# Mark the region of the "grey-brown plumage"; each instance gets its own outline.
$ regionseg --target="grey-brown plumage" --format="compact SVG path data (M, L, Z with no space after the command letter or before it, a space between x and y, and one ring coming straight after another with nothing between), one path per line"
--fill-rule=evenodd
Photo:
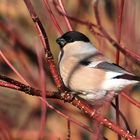
M88 100L97 100L103 98L109 90L119 91L128 85L138 83L140 80L140 78L126 71L122 68L112 63L106 58L105 58L103 54L99 52L98 51L91 43L89 39L83 34L79 32L73 31L69 32L68 32L61 37L57 39L57 43L60 45L61 51L59 57L59 66L60 74L66 87L67 87L73 91L80 92L82 97ZM128 78L125 77L127 76Z

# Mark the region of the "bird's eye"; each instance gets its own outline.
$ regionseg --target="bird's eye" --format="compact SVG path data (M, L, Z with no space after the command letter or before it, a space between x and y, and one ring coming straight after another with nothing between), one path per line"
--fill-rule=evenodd
M56 41L59 45L63 47L67 42L66 41L64 38L58 38Z

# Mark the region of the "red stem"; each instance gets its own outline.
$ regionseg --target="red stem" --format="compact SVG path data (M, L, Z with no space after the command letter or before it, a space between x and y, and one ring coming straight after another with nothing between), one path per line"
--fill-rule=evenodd
M123 46L116 41L106 32L104 28L101 24L98 12L98 9L96 5L97 1L95 1L94 8L95 14L97 21L97 23L98 25L95 24L90 22L91 21L84 21L74 17L67 15L66 15L61 11L59 10L58 5L54 0L53 1L53 2L56 8L61 15L64 15L69 18L69 19L84 25L87 26L90 31L94 34L94 33L100 36L105 38L106 39L116 48L126 56L130 58L137 63L139 63L140 65L140 56L131 50L128 49ZM96 28L100 30L102 32L100 33L99 33L95 31L94 32L94 28Z
M58 0L59 2L59 4L62 10L65 15L64 15L64 19L69 31L72 31L72 27L66 15L65 17L66 14L67 16L67 13L64 7L62 0Z
M60 90L58 91L64 92L65 87L64 86L61 78L58 73L55 65L53 56L50 50L50 48L48 38L44 28L40 20L36 14L34 9L30 1L31 0L24 0L25 3L28 9L32 19L36 26L37 31L41 41L44 47L45 55L48 65L50 69L50 71L57 87Z
M118 12L118 20L117 18L118 23L117 26L118 24L117 32L118 30L117 36L117 40L120 45L121 41L121 33L122 29L121 31L122 27L122 22L123 16L124 2L126 1L122 0L121 0L121 4L119 1L119 0L118 1L118 5L117 3L118 7L118 10L117 8ZM119 109L119 97L118 95L115 99L116 109L116 122L119 126L120 124ZM116 64L118 64L119 66L120 52L118 48L116 51ZM118 134L118 140L121 140L121 138Z
M59 23L56 18L52 11L50 6L48 0L43 0L47 9L47 10L50 15L50 17L56 28L62 36L63 32L61 28L58 23Z
M121 95L125 98L131 103L140 109L140 102L139 102L133 98L132 98L125 93L126 92L121 92L121 94L119 95Z
M6 63L13 71L23 82L29 85L28 83L24 78L16 69L6 57L0 49L0 55Z
M76 120L70 116L65 114L61 112L57 109L52 106L53 105L48 104L48 103L47 101L47 106L51 109L53 110L61 116L68 120L74 124L76 124L76 125L81 127L91 133L94 134L94 130L89 127L83 123L78 121L79 120Z
M78 107L80 109L84 111L84 113L85 113L89 116L97 121L101 124L107 127L115 132L121 136L128 139L133 140L139 140L140 138L136 138L134 135L130 134L130 132L125 130L122 128L121 128L117 125L111 121L106 118L102 117L101 115L97 113L95 109L92 108L94 107L89 104L87 104L82 100L84 99L80 99L80 100L76 98L74 98L76 99L72 101L72 103L73 105Z
M139 139L134 137L136 136L134 136L127 131L126 131L122 128L121 128L111 121L106 118L103 117L99 114L96 111L91 105L84 100L78 97L76 97L71 94L67 92L64 92L64 89L60 87L63 85L59 85L58 86L57 79L59 76L57 72L56 68L54 64L54 62L52 54L50 51L49 45L48 41L47 36L43 27L41 23L34 10L30 1L31 0L24 0L32 18L35 23L39 33L40 37L45 49L46 59L47 57L47 63L49 59L50 61L49 66L54 79L59 90L63 93L61 99L64 100L71 102L73 105L84 111L84 113L91 117L91 118L95 119L100 123L109 128L123 137L127 138L131 140L137 140ZM54 71L56 72L55 74L54 76ZM61 82L60 78L59 79ZM62 84L62 82L60 83Z
M117 26L118 24L117 33L117 40L119 44L121 43L121 39L122 27L123 13L124 8L125 0L121 0L121 4L118 0L118 5L117 3L118 7L118 20L117 18L118 23ZM119 49L117 49L116 56L116 64L119 64L120 53Z
M98 8L98 4L99 0L96 0L94 4L94 8L93 6L94 10L96 19L98 26L99 29L106 39L117 49L119 49L120 53L121 52L126 56L130 58L135 61L135 62L140 63L140 56L134 52L126 48L123 47L125 46L123 46L114 40L106 31L102 25L100 20Z
M71 124L69 119L68 121L67 119L67 127L68 131L67 129L68 133L67 136L67 140L70 140L71 136L71 132L70 125Z
M19 90L19 87L13 84L11 84L6 82L0 81L0 87L4 87L12 89Z
M101 115L97 113L95 109L88 103L84 100L78 97L73 97L72 104L81 110L83 110L85 114L86 114L92 118L95 119L101 124L109 128L118 134L123 137L125 137L131 140L138 140L138 138L137 138L127 131L126 131L122 128L118 126L114 123L106 118L102 117ZM0 74L0 79L6 80L7 82L11 82L11 84L13 84L19 87L19 89L17 90L23 91L28 94L33 95L40 96L40 93L41 91L34 89L19 82L4 76L1 76ZM47 92L50 94L46 94L46 97L64 100L66 100L66 98L63 98L59 95L61 94L58 94L51 92L51 95L50 92ZM65 96L69 96L73 94L65 94Z
M42 111L41 114L41 118L40 129L39 133L38 140L43 140L45 137L45 131L46 125L47 115L46 117L47 108L46 103L43 101L46 100L46 81L45 72L43 68L43 62L42 57L39 53L38 48L38 46L36 46L37 55L39 66L40 81L40 84L39 82L41 89L41 97L42 95L41 106Z

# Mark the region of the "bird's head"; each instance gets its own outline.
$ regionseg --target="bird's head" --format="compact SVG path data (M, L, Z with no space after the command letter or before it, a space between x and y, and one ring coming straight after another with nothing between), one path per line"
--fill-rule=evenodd
M60 37L56 40L57 44L59 44L60 48L63 48L66 44L75 42L76 41L80 41L87 42L87 43L91 41L88 39L88 37L81 33L77 31L70 31L68 32L67 32Z

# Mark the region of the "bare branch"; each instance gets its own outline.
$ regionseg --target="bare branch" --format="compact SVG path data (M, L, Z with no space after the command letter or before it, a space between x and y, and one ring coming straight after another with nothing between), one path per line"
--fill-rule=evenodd
M98 4L99 0L97 0L95 1L93 6L97 22L98 26L98 27L104 36L115 48L119 49L122 53L128 57L129 57L133 60L139 64L140 64L140 56L134 52L126 48L123 47L125 46L123 46L113 39L105 30L101 23L100 16L99 18Z
M54 14L53 15L53 11L52 11L50 6L48 0L43 0L45 4L46 7L51 19L53 22L57 30L58 30L61 35L63 34L63 32L60 26L59 25L57 20Z
M44 28L40 20L35 12L35 11L30 1L31 0L24 0L25 3L28 9L32 19L36 26L36 28L38 32L38 36L39 36L42 43L44 47L45 54L48 66L49 66L50 70L51 73L54 79L55 83L59 90L63 92L64 90L65 89L62 81L61 78L58 73L55 65L53 56L50 50L50 48L48 38Z
M96 119L99 123L107 127L117 133L121 136L127 138L129 138L131 140L138 140L138 138L134 138L136 137L130 133L122 128L118 126L114 123L108 119L104 117L99 114L98 113L93 107L93 106L88 103L88 102L81 98L77 96L72 96L72 94L66 92L62 98L58 92L54 92L46 91L46 98L59 99L61 100L68 101L68 99L72 99L71 101L69 100L69 102L81 110L86 114L92 118L92 119ZM29 86L27 86L15 80L9 78L5 76L0 75L0 79L4 81L6 81L11 84L13 84L19 88L17 90L25 92L26 94L38 96L42 95L40 90L37 90Z

